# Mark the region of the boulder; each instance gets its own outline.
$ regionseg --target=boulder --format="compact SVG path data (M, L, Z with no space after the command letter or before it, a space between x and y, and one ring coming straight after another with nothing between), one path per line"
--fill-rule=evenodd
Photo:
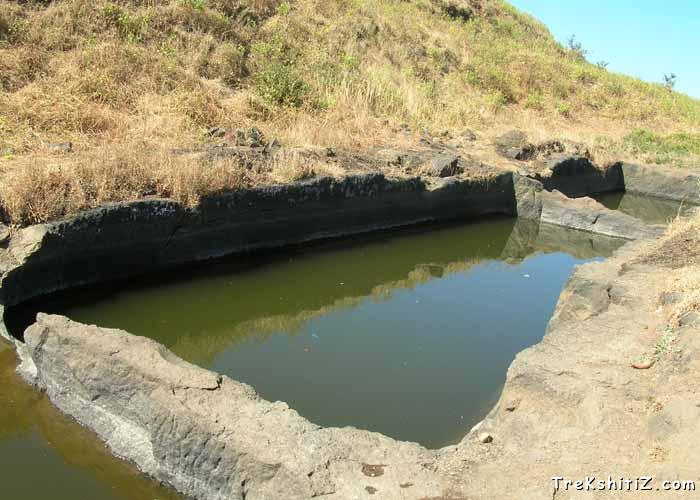
M455 176L463 172L463 168L459 165L459 157L447 154L443 154L434 157L431 159L427 170L429 175L442 178Z
M700 173L682 169L657 165L651 166L621 162L613 166L620 169L625 191L660 198L694 204L700 204Z
M514 174L513 179L515 193L516 211L517 218L539 221L542 210L542 204L539 195L544 189L542 183L530 177Z
M521 154L522 148L528 144L527 135L525 132L518 130L512 130L500 136L494 141L494 145L498 153L510 159L518 159L518 156Z

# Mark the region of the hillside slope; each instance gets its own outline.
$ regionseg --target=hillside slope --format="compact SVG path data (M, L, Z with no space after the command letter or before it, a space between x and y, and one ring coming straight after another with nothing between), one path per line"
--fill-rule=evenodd
M40 221L103 202L155 194L171 196L193 204L205 192L306 175L303 164L270 176L276 165L262 167L233 161L205 171L197 164L166 154L170 148L189 148L235 140L234 130L254 126L286 146L314 145L361 152L388 145L409 147L425 136L474 129L485 139L512 128L524 128L536 139L559 137L580 141L617 156L630 155L653 161L692 164L700 152L700 101L590 64L578 53L560 46L542 24L500 0L158 0L69 0L14 2L0 0L0 199L7 221L24 223ZM205 132L215 126L224 131Z

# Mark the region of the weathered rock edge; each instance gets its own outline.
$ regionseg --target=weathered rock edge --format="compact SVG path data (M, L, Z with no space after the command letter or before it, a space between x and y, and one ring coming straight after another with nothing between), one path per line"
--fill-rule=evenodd
M639 353L640 332L659 304L649 280L666 274L665 270L629 265L646 242L628 244L607 261L579 266L566 285L542 342L520 353L509 369L502 397L487 418L458 444L437 451L354 428L322 428L310 423L282 403L272 403L259 398L251 387L182 361L153 340L115 330L83 325L60 316L41 315L26 333L26 344L20 346L21 374L44 390L55 405L97 433L116 454L137 464L140 469L191 497L206 499L306 499L329 495L342 500L368 498L371 490L384 499L417 499L432 498L473 499L516 498L524 500L552 498L552 475L580 478L606 464L633 477L648 469L661 476L669 471L646 461L635 451L652 441L644 412L633 411L657 393L672 394L668 387L657 388L658 381L642 379L630 368L628 360ZM635 429L628 437L624 430Z
M700 174L693 171L658 165L653 166L633 164L626 162L620 162L611 167L620 171L620 185L626 192L697 205L700 198Z
M657 234L658 230L622 213L610 210L591 201L574 200L548 193L541 182L512 172L503 172L489 178L475 179L454 177L428 183L420 178L388 179L381 174L355 175L339 180L324 178L295 184L237 191L204 199L195 209L187 209L170 200L152 199L107 205L66 219L20 229L0 247L0 308L12 306L41 295L81 285L128 277L195 261L264 248L279 247L432 221L471 219L492 215L516 216L625 239L635 239ZM0 326L0 336L7 333Z
M152 199L107 205L60 221L27 227L16 232L4 248L0 247L0 304L9 307L37 296L80 285L120 278L175 266L179 264L264 248L279 247L426 222L480 217L499 214L512 215L516 213L512 173L503 173L487 179L442 179L429 184L420 178L388 179L381 174L349 176L341 180L326 178L292 184L237 191L206 198L195 209L187 209L172 200Z

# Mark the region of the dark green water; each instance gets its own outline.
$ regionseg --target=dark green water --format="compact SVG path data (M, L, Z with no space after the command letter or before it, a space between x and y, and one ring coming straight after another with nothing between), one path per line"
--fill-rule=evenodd
M506 370L516 353L540 340L561 289L576 264L609 255L619 242L561 229L504 219L422 232L406 231L368 238L348 244L331 244L253 258L239 258L130 283L75 292L9 314L8 325L17 328L38 310L63 313L78 321L120 328L159 340L183 358L250 384L266 399L283 400L313 422L328 426L355 426L435 447L456 442L491 409L503 386ZM0 402L0 471L14 471L2 482L16 494L7 498L126 498L135 499L170 498L108 455L88 434L58 415L44 399L20 385L14 397L24 400L21 413ZM28 477L58 478L46 491ZM10 374L14 362L6 352L0 359L0 367ZM3 386L18 385L11 374Z
M608 208L620 211L649 223L652 224L667 224L679 215L683 215L696 208L697 206L670 200L656 198L628 193L606 193L593 197L598 201Z

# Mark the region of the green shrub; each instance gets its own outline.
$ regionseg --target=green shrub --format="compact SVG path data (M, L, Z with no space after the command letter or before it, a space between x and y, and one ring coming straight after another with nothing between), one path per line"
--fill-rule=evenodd
M269 103L282 106L299 107L304 103L310 90L309 86L302 77L297 67L299 56L292 48L285 44L280 36L276 36L270 41L257 43L252 47L257 69L254 79L256 93L263 99Z
M151 18L150 14L133 14L126 11L120 6L111 3L104 6L102 12L105 17L117 28L120 38L130 42L143 42L148 33Z
M286 16L291 10L291 6L289 2L287 1L283 1L277 8L277 14L281 16Z
M558 113L564 116L569 117L571 112L571 105L567 102L561 101L556 104L556 109Z
M232 29L232 21L223 13L206 7L204 1L194 0L179 1L179 9L175 10L176 21L187 30L193 32L197 31L214 34L227 38L234 37L235 34Z
M22 41L27 30L27 23L19 17L5 14L6 13L0 13L0 42L16 43Z
M538 91L534 91L529 94L525 100L524 104L526 108L538 110L542 110L544 107L544 99L542 93Z
M204 11L205 7L205 0L180 0L180 2L183 6L191 9L200 11Z
M217 45L214 51L207 60L206 73L204 76L211 78L219 78L230 86L236 86L246 74L245 63L245 49L243 46L228 42Z

